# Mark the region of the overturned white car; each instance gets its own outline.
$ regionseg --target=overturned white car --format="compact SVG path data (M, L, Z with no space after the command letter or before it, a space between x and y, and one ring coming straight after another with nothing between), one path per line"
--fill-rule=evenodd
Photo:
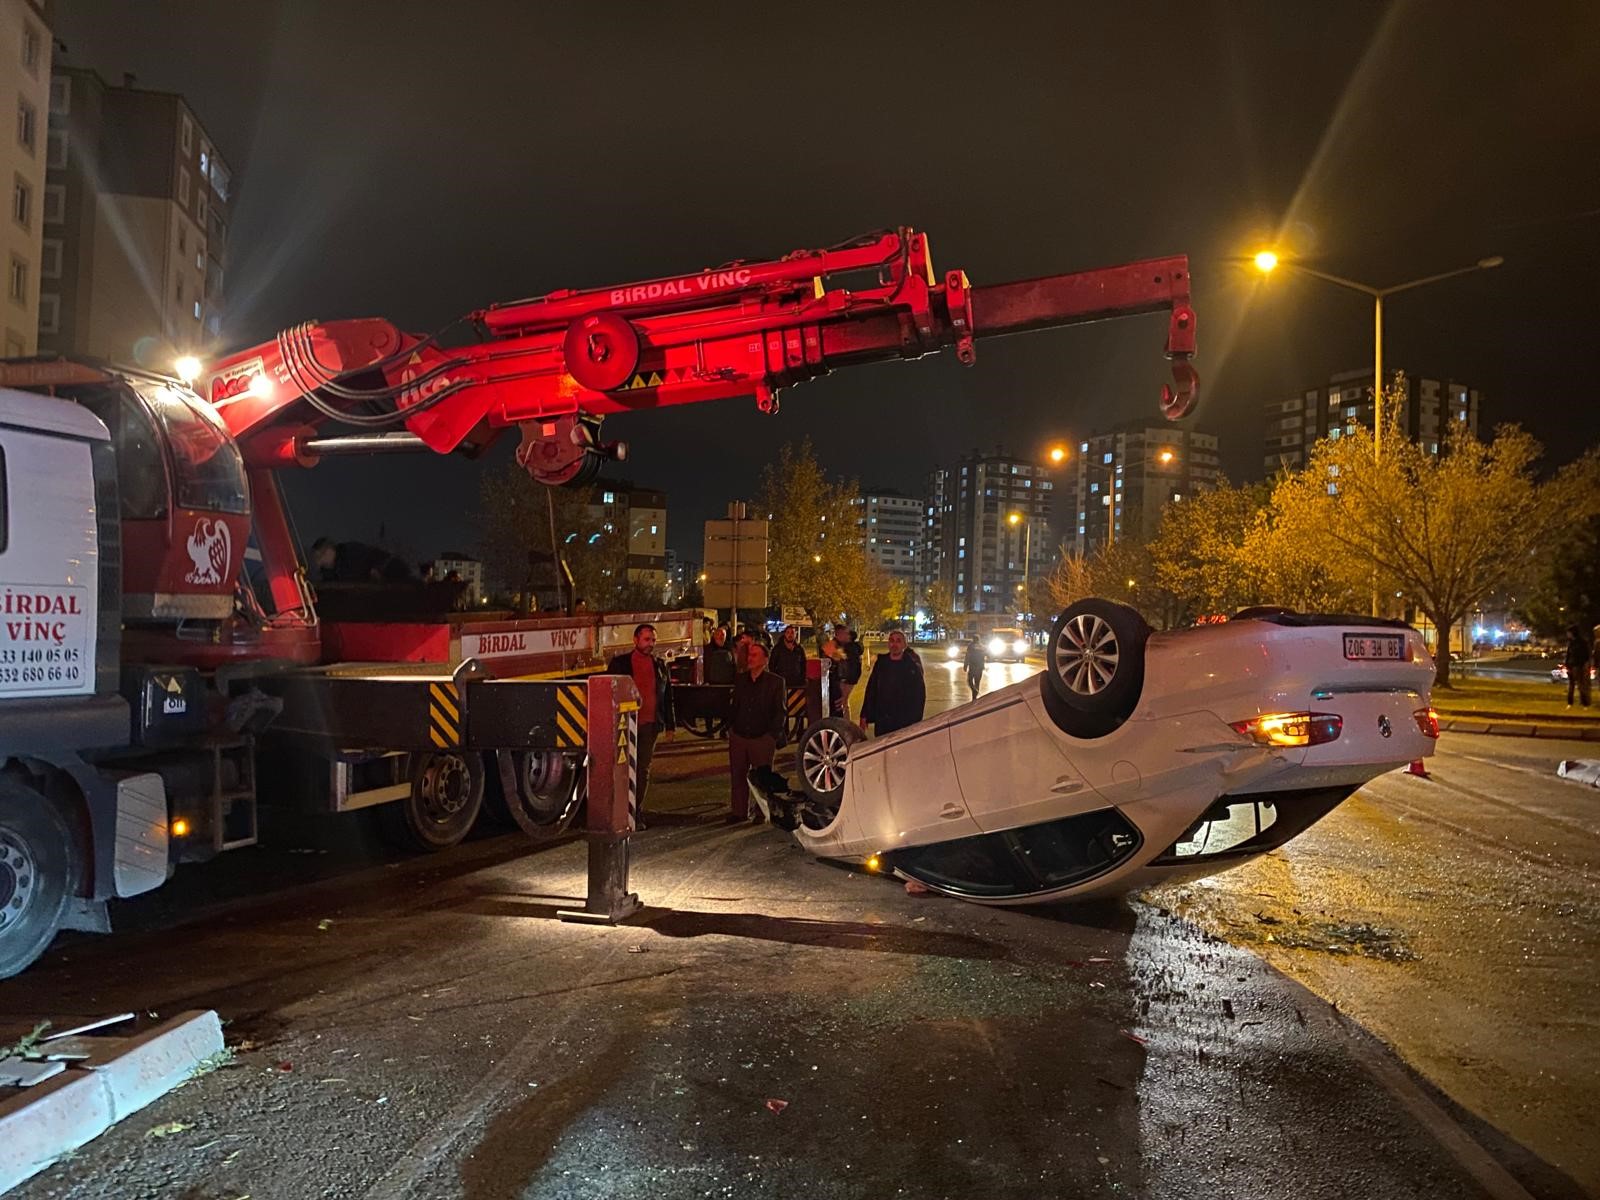
M807 730L797 750L803 794L771 772L752 773L752 782L774 821L818 857L877 863L951 896L984 903L1027 904L1134 890L1154 883L1211 873L1287 842L1377 775L1432 754L1439 731L1428 697L1435 669L1419 632L1400 622L1353 616L1304 615L1281 609L1247 609L1225 623L1154 634L1134 609L1094 598L1073 604L1055 622L1043 674L870 742L849 722L830 718Z

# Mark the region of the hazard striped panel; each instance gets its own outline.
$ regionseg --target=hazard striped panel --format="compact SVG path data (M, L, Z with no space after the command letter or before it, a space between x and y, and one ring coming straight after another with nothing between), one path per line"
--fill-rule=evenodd
M557 688L555 720L557 735L557 746L565 748L585 748L587 741L588 716L587 711L587 683L563 684Z
M462 743L461 731L462 726L460 694L457 685L452 682L435 682L429 684L429 736L433 746L443 749L459 747Z
M806 707L806 691L802 688L788 690L786 702L788 716L793 717L804 715Z

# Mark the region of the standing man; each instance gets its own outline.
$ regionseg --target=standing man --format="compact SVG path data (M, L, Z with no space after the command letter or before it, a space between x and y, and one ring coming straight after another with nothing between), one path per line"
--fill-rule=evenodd
M874 736L881 736L922 721L925 704L925 684L919 660L908 652L906 634L897 629L888 635L888 654L878 656L868 680L860 721L863 731L871 723Z
M849 696L862 677L864 648L857 638L854 630L845 625L835 629L835 639L843 655L839 665L840 694L847 714ZM902 635L902 647L906 643Z
M974 637L966 650L964 661L966 676L972 699L976 700L979 694L981 681L986 667L986 653L981 638Z
M706 684L728 685L734 682L736 670L731 649L727 645L728 630L721 625L712 630L711 639L703 648L703 679Z
M777 675L767 671L767 651L753 639L745 647L746 667L736 678L733 689L729 737L729 757L732 791L730 811L726 821L731 824L753 818L760 821L759 809L752 815L749 805L748 771L755 766L770 767L776 749L783 736L786 717L784 682Z
M770 670L782 678L789 689L805 687L807 657L804 648L799 642L797 627L790 625L785 627L778 645L773 650L770 657Z
M646 830L646 799L654 747L663 728L670 739L675 725L669 676L666 664L655 656L656 632L653 624L643 623L635 627L633 650L612 657L605 673L631 677L640 697L637 746L637 830Z
M1569 628L1569 641L1564 660L1568 673L1568 689L1567 708L1572 707L1575 690L1579 696L1583 707L1589 707L1591 695L1590 668L1593 658L1593 644L1580 625L1574 623Z

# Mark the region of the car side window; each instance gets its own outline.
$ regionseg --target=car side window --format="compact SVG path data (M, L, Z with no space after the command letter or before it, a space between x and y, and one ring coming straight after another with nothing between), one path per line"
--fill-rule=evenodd
M896 851L889 859L892 865L922 882L962 895L978 897L1000 897L1025 894L1036 890L1035 883L1015 857L1007 843L1008 833L980 835Z
M1021 896L1064 888L1099 875L1136 852L1142 840L1136 829L1114 808L1070 816L1033 826L896 851L890 857L890 865L923 882L959 895L993 898Z

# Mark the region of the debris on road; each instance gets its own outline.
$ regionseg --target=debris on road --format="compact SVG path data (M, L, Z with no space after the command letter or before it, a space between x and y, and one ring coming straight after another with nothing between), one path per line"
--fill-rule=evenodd
M789 1102L785 1100L773 1098L766 1101L765 1107L774 1114L780 1114L784 1109L788 1107Z
M177 1121L170 1121L155 1126L148 1130L145 1136L160 1138L171 1136L193 1128L193 1124Z
M1600 788L1600 760L1564 760L1557 766L1557 775L1562 778Z
M906 880L904 887L906 894L911 895L919 895L930 894L931 890L925 885L915 880Z

